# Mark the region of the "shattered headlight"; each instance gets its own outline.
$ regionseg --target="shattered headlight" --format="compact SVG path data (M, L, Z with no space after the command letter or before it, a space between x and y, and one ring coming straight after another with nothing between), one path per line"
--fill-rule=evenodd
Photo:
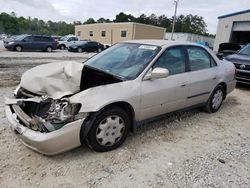
M33 122L30 127L31 129L36 130L47 132L50 132L59 129L65 125L66 124L73 121L84 118L89 114L85 113L79 113L80 107L81 109L81 104L77 103L70 103L69 99L65 98L64 98L57 100L52 100L48 98L49 99L44 99L44 101L50 101L50 106L48 110L43 116L39 116L37 115L33 116Z

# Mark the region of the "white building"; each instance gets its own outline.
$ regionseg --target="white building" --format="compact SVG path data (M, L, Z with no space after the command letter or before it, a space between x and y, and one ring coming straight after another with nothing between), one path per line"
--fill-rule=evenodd
M213 47L214 45L214 37L210 37L196 34L188 33L174 33L173 36L173 40L176 41L183 41L196 42L200 42L207 43L209 47ZM172 33L168 32L165 35L165 39L167 40L171 40L171 37Z
M240 44L244 45L245 44L250 43L250 9L247 10L226 15L218 17L219 21L218 21L216 37L215 40L214 51L218 51L219 45L222 43L227 42Z

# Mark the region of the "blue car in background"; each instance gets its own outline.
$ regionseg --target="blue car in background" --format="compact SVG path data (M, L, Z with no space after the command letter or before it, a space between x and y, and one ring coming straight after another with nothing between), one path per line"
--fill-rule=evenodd
M20 52L24 50L28 50L35 51L39 50L40 51L44 51L51 52L57 48L57 43L51 36L39 35L20 35L15 37L14 37L10 40L8 40L4 41L4 46L6 49Z
M232 55L227 56L225 59L232 62L235 66L237 71L236 74L236 78L237 82L246 84L250 84L250 44L248 44L239 51L236 53Z

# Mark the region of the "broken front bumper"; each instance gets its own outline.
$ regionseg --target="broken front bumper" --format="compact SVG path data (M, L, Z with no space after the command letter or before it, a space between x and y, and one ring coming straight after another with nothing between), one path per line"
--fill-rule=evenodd
M47 133L43 133L38 131L31 130L31 129L21 124L19 121L22 121L28 117L23 111L19 111L19 114L12 111L11 105L6 105L5 108L6 116L9 122L11 129L16 133L23 143L23 144L32 149L40 153L48 155L52 155L60 153L77 147L81 145L80 138L80 132L81 126L84 120L84 119L79 120L69 123L65 125L61 128L55 131Z

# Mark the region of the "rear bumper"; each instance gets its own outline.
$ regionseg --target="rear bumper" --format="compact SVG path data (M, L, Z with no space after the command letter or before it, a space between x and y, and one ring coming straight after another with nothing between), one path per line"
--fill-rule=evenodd
M238 81L235 80L233 80L227 83L227 94L228 94L234 90L236 86L236 82Z
M50 155L58 154L63 152L77 147L81 145L80 138L80 132L81 126L84 120L84 119L79 120L69 123L65 125L61 128L55 131L47 133L42 133L38 131L31 130L31 129L19 123L19 119L17 116L17 114L12 112L10 105L6 105L5 108L6 116L10 125L11 130L14 131L21 140L24 145L31 149L43 154Z

